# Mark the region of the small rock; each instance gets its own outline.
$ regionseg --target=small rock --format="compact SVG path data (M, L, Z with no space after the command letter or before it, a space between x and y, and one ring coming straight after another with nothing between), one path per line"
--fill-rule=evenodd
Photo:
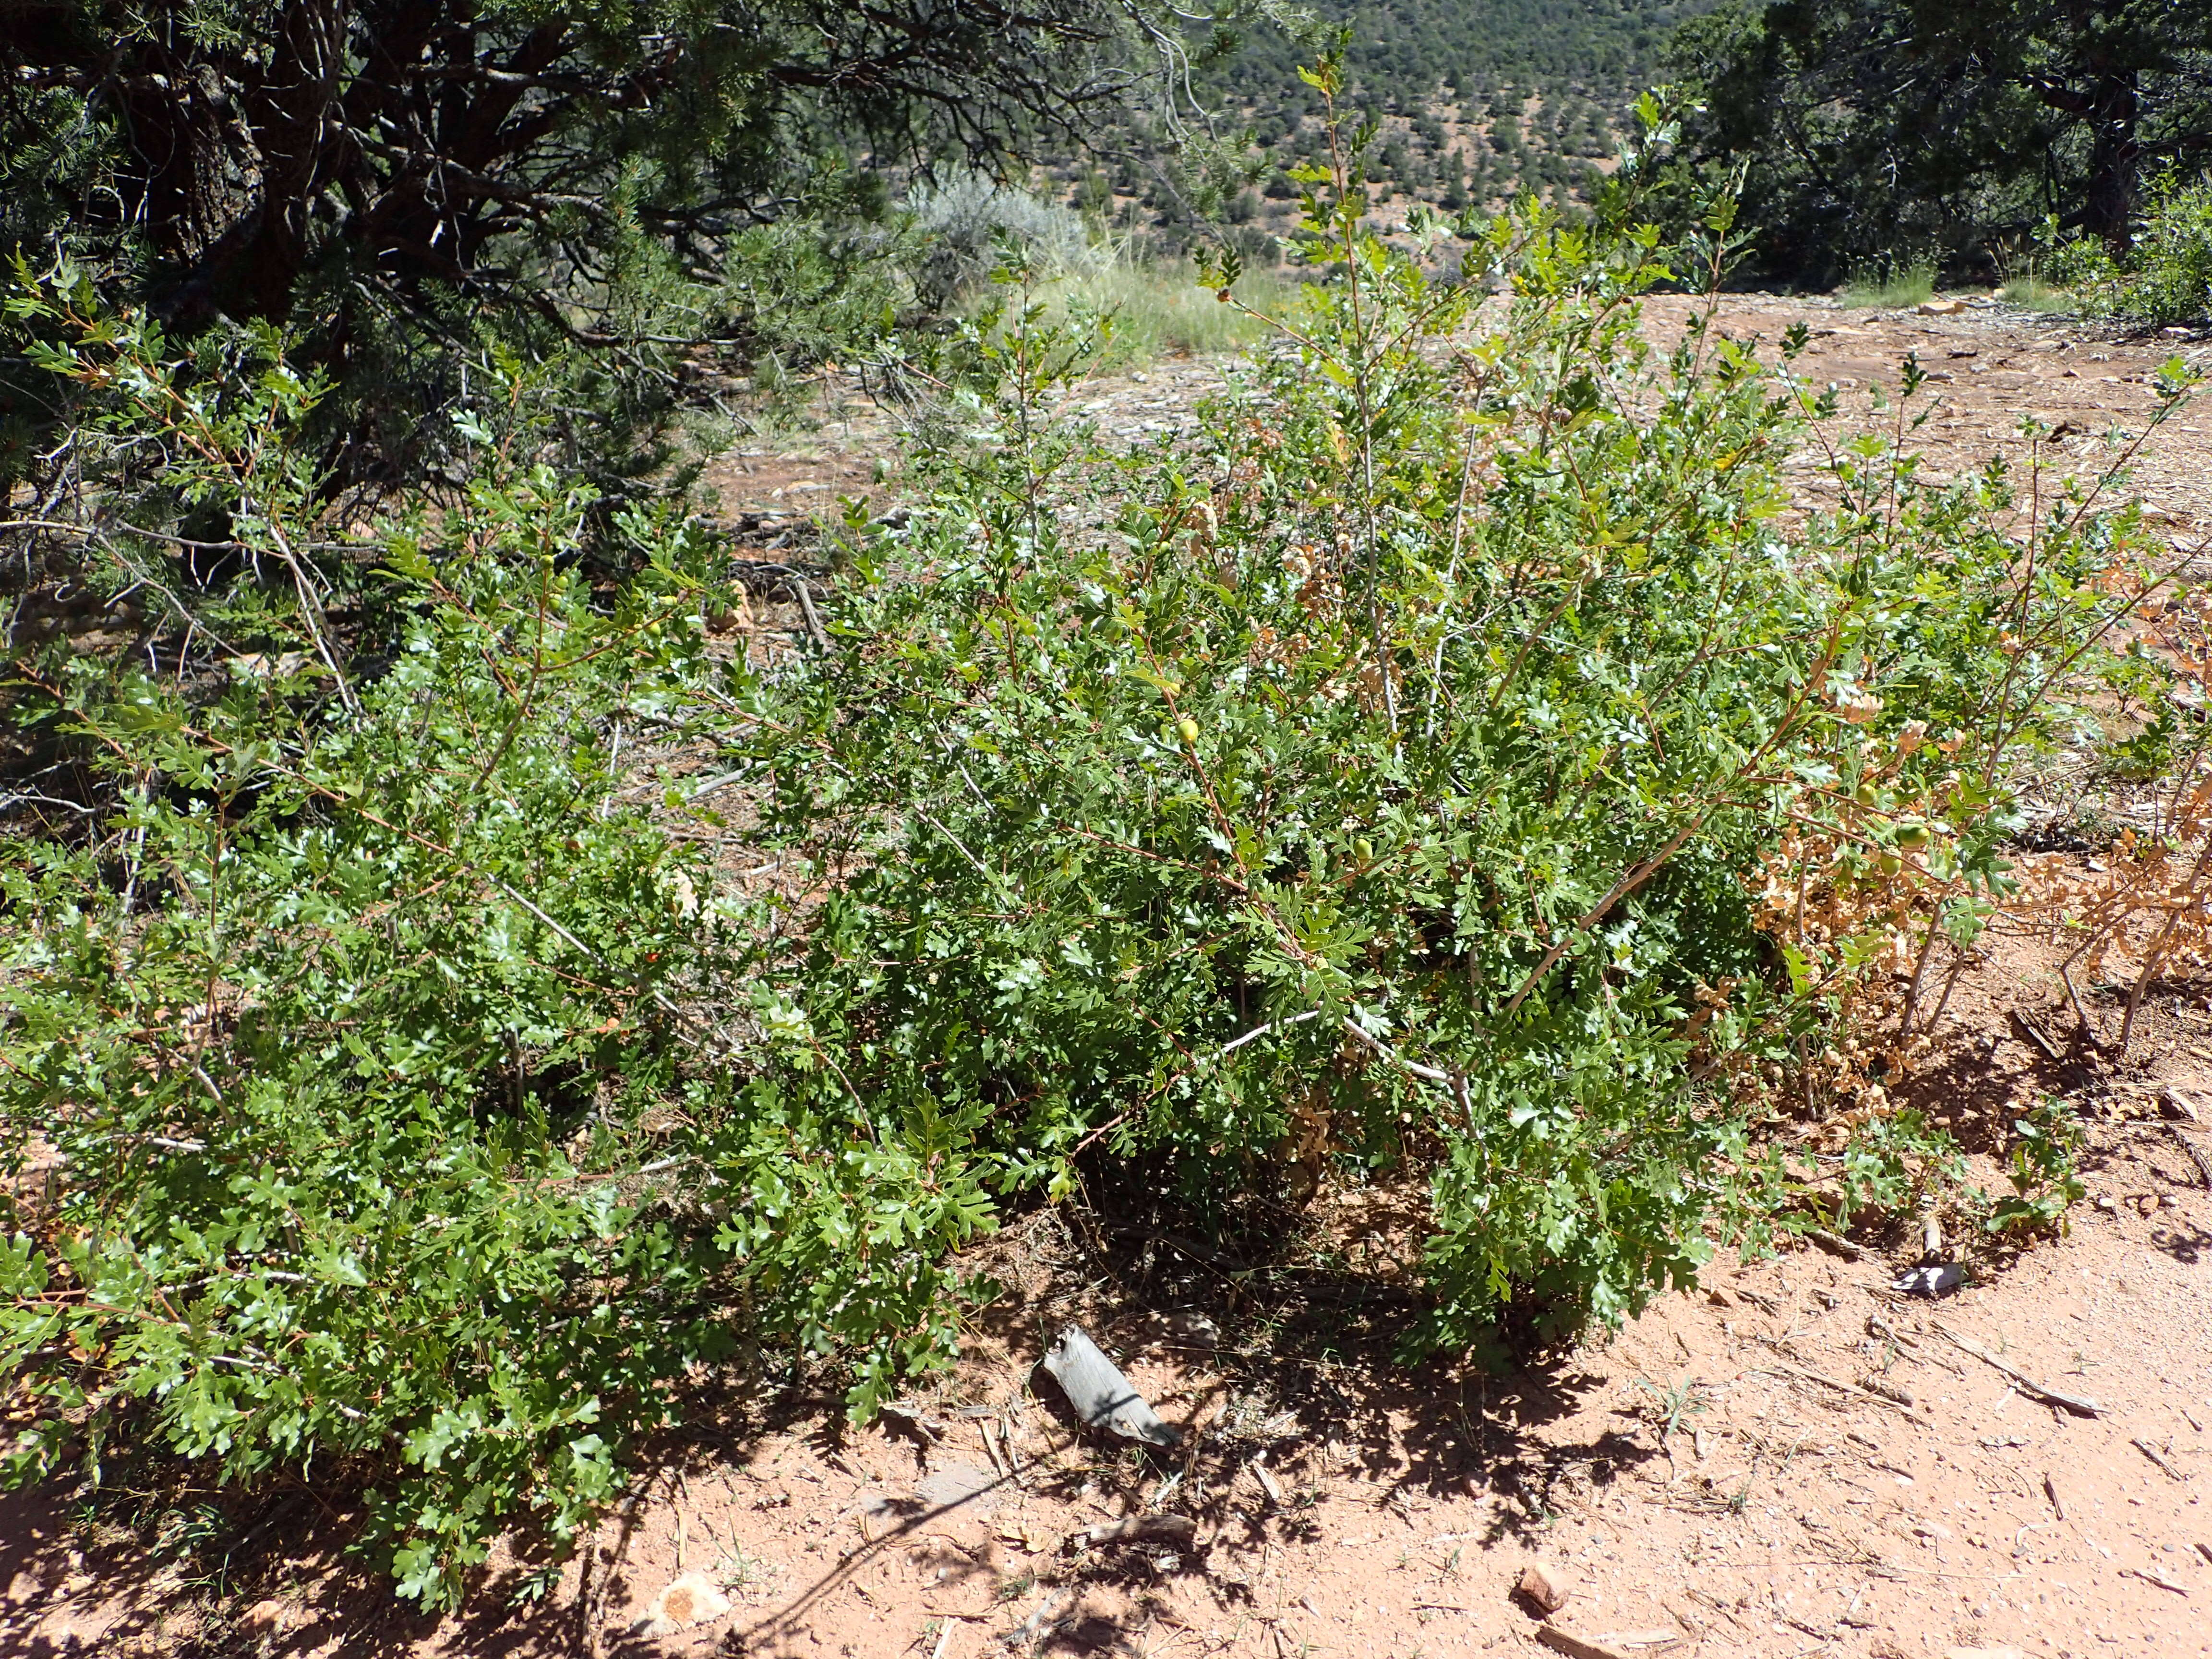
M933 1511L973 1503L975 1514L988 1514L995 1509L999 1497L999 1477L990 1471L962 1461L938 1467L916 1485L915 1497Z
M1220 1329L1212 1319L1202 1312L1194 1310L1184 1310L1170 1316L1168 1322L1170 1331L1176 1340L1191 1346L1211 1349L1219 1346Z
M1525 1568L1516 1587L1516 1593L1542 1613L1548 1615L1562 1609L1570 1600L1571 1591L1565 1581L1555 1570L1537 1562Z
M241 1620L241 1626L249 1632L282 1637L294 1623L294 1611L289 1605L277 1598L266 1598L255 1603L246 1610Z
M1735 1299L1729 1291L1723 1288L1717 1286L1707 1291L1707 1299L1711 1305L1725 1309L1735 1306Z
M660 1591L633 1628L639 1633L656 1636L672 1634L721 1617L732 1611L732 1603L711 1579L701 1573L690 1573L676 1578Z
M1967 309L1966 301L1954 298L1937 298L1922 303L1916 307L1917 314L1929 316L1940 316L1954 314Z

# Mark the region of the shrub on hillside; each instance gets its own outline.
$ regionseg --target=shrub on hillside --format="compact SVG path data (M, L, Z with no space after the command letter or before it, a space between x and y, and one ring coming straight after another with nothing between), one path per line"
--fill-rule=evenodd
M1879 438L1828 456L1840 504L1796 522L1778 469L1821 405L1779 365L1701 322L1662 351L1640 329L1636 296L1656 278L1717 270L1724 209L1692 264L1637 224L1634 165L1585 226L1534 209L1484 230L1457 284L1365 231L1356 144L1302 175L1313 282L1273 351L1204 413L1199 441L1125 456L1054 412L1097 358L1099 319L1054 313L1019 259L929 365L949 399L908 514L849 526L842 596L775 665L708 643L703 618L743 609L711 540L672 517L617 516L627 570L586 580L589 492L507 459L489 427L463 429L476 476L443 511L380 532L372 568L331 545L293 438L314 397L269 340L228 364L175 359L155 331L47 289L18 298L82 404L84 453L163 447L166 494L95 501L71 522L112 592L173 610L169 676L52 648L19 666L14 714L97 788L53 826L14 842L4 877L0 1360L35 1409L10 1471L101 1470L121 1445L196 1459L228 1484L336 1466L365 1486L404 1592L451 1601L502 1527L573 1534L618 1487L625 1454L716 1366L834 1355L860 1414L951 1352L963 1292L954 1252L1009 1206L1063 1197L1089 1156L1162 1171L1198 1207L1395 1175L1427 1193L1421 1349L1620 1316L1695 1269L1712 1228L1769 1197L1748 1139L1780 1073L1944 939L1970 940L2002 877L2010 769L2096 672L2143 674L2098 644L2132 604L2126 528L2069 501L2024 558L2004 532L2002 471L1937 490ZM188 507L223 525L225 564L196 586L173 555ZM711 792L632 757L720 750ZM763 858L740 880L700 851L738 837ZM1909 1064L1911 1002L1872 1063Z
M528 1523L565 1539L620 1489L623 1449L675 1414L682 1382L763 1342L842 1346L862 1375L900 1370L944 1342L951 1283L939 1262L979 1220L961 1182L920 1182L924 1141L855 1148L848 1123L744 1086L751 1048L789 1023L746 989L754 917L697 851L713 809L625 784L620 751L743 723L762 695L745 659L709 650L702 617L744 605L715 581L720 550L676 519L625 513L609 532L635 560L618 586L595 589L581 556L597 508L589 489L504 460L488 431L463 434L480 467L465 495L434 516L386 528L366 568L319 542L312 471L291 444L316 396L270 343L204 376L142 319L98 317L82 286L17 296L60 339L44 361L88 401L79 442L89 471L109 444L165 447L164 493L96 501L76 526L114 596L189 619L164 637L190 671L175 678L53 647L17 664L9 714L63 764L97 781L89 826L12 840L0 876L0 1364L37 1415L7 1462L17 1480L75 1462L95 1481L124 1448L175 1452L233 1485L313 1468L370 1486L374 1528L407 1595L450 1601L500 1529ZM220 574L190 580L167 538L189 510L229 526Z
M2120 550L2088 520L2046 542L2030 584L1988 511L2008 498L2001 473L1936 491L1877 441L1832 458L1846 505L1790 532L1778 470L1815 403L1751 349L1698 322L1670 354L1646 343L1635 295L1676 268L1630 219L1632 179L1596 227L1567 228L1540 210L1494 225L1459 288L1364 231L1353 162L1304 173L1313 285L1275 351L1205 416L1203 447L1110 463L1086 431L1038 415L1080 356L1012 271L1005 317L975 334L972 447L939 456L932 500L902 528L862 535L834 650L811 673L771 750L770 843L838 878L805 924L811 950L775 970L830 1063L792 1086L960 1124L994 1188L1057 1187L1083 1148L1164 1159L1192 1200L1360 1171L1415 1172L1429 1185L1431 1320L1416 1341L1462 1345L1511 1322L1557 1329L1626 1312L1692 1272L1741 1163L1762 1078L1826 1026L1844 987L1939 930L1969 938L2002 876L2008 767L2048 733L2057 694L2117 614L2093 603ZM1778 881L1831 896L1865 931L1811 938L1758 902ZM1469 303L1491 271L1511 283L1510 312L1477 325ZM2022 641L2064 639L2076 655L2021 670Z
M2145 217L2125 250L2116 256L2102 240L2082 236L2060 244L2044 274L2046 279L2074 290L2088 313L2150 325L2191 324L2212 320L2212 174L2189 182L2169 175L2153 190Z

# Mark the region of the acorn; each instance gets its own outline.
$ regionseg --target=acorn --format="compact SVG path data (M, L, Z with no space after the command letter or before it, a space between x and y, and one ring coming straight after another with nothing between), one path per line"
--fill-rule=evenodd
M1927 845L1931 838L1931 832L1925 823L1915 821L1901 823L1897 829L1895 837L1898 846L1909 851L1920 849Z
M1371 842L1364 836L1355 839L1354 852L1362 864L1372 863L1374 856L1374 850Z
M1200 729L1194 719L1186 716L1177 720L1176 729L1185 745L1195 746L1200 735Z
M1898 853L1886 849L1877 854L1875 861L1879 871L1884 875L1893 876L1900 872L1904 866L1904 860Z

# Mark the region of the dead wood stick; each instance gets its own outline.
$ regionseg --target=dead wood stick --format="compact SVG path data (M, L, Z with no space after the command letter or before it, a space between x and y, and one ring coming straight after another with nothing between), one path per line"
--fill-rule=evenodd
M1838 1234L1823 1229L1809 1227L1803 1230L1803 1236L1820 1249L1846 1261L1856 1262L1862 1259L1863 1253L1860 1247Z
M1834 1389L1869 1400L1902 1412L1909 1412L1909 1407L1857 1385L1843 1382L1811 1370L1790 1365L1778 1361L1769 1361L1768 1367L1785 1374L1819 1383Z
M1684 1592L1686 1595L1718 1613L1739 1630L1748 1632L1750 1627L1736 1617L1734 1612L1717 1597L1694 1588L1687 1588Z
M1091 1545L1150 1539L1165 1539L1188 1549L1195 1543L1197 1522L1188 1516L1166 1514L1145 1514L1095 1525L1075 1534L1075 1539Z
M908 1425L926 1444L933 1446L941 1443L945 1432L945 1425L927 1417L916 1408L896 1402L886 1402L878 1408L884 1417Z
M2169 1121L2166 1126L2172 1138L2185 1152L2195 1165L2206 1188L2212 1190L2212 1161L2200 1147L2184 1133L2177 1122Z
M2026 1393L2039 1400L2084 1417L2095 1418L2102 1415L2103 1408L2092 1399L2068 1395L2045 1386L1984 1347L1938 1324L1932 1328L1964 1352L1978 1358L2009 1377Z
M2124 1568L2123 1572L2142 1579L2158 1587L2185 1597L2190 1594L2186 1588L2155 1568Z
M2135 1437L2130 1442L2150 1461L2169 1476L2178 1481L2186 1482L2188 1476L2178 1468L2165 1456L2143 1437Z
M2048 1060L2056 1063L2061 1057L2051 1041L2033 1021L2016 1009L2008 1011L2009 1021L2019 1034Z
M1249 1467L1272 1506L1279 1509L1285 1505L1285 1495L1283 1489L1272 1473L1266 1468L1261 1456L1256 1455L1251 1461Z
M995 1473L1002 1479L1010 1478L1012 1472L1006 1467L992 1432L990 1421L987 1419L977 1422L976 1427L982 1447Z
M1628 1656L1619 1649L1577 1636L1549 1622L1537 1628L1536 1638L1540 1644L1571 1659L1628 1659Z

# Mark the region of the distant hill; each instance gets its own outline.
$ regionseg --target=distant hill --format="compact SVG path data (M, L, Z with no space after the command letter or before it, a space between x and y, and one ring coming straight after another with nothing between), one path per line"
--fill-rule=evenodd
M1329 23L1350 24L1350 105L1389 117L1372 180L1384 200L1398 195L1457 208L1469 202L1496 203L1530 188L1566 204L1584 194L1594 166L1613 152L1619 127L1635 97L1652 82L1667 41L1681 21L1712 9L1719 0L1319 0L1311 9ZM1251 124L1258 140L1285 166L1310 145L1298 135L1319 108L1319 99L1296 74L1313 52L1270 25L1250 28L1238 52L1212 70L1207 88ZM1279 203L1290 191L1279 182L1266 193Z
M1488 95L1503 84L1546 94L1575 94L1621 106L1650 79L1668 38L1679 22L1713 9L1717 0L1318 0L1310 9L1330 23L1350 23L1353 37L1347 65L1368 96L1408 105L1442 95L1459 100ZM1297 87L1296 66L1308 54L1276 28L1262 25L1249 29L1243 48L1220 74L1221 83L1236 93L1262 102L1275 90Z
M1349 25L1347 113L1380 115L1383 128L1366 177L1373 200L1387 216L1419 200L1455 211L1472 204L1494 208L1533 190L1571 214L1613 154L1629 106L1654 80L1672 33L1683 21L1713 10L1722 0L1306 0L1325 25ZM1229 202L1227 217L1250 258L1272 253L1297 211L1285 169L1319 154L1321 99L1297 74L1316 49L1269 24L1253 24L1235 52L1194 79L1200 100L1248 128L1263 154L1260 183ZM1081 161L1051 170L1057 188L1087 212L1131 234L1162 236L1172 249L1188 228L1138 141L1103 164Z

